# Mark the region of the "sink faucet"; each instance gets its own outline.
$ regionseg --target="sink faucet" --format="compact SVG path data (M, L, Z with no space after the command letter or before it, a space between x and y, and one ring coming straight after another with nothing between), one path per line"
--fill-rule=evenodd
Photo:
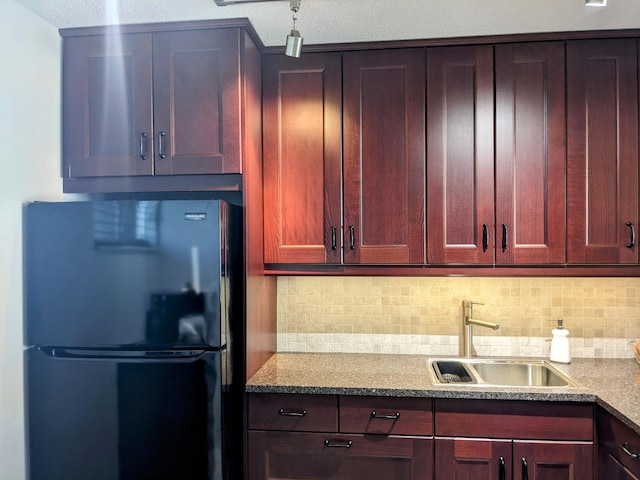
M480 326L497 330L500 328L498 324L482 320L473 319L473 305L484 305L480 303L465 300L462 302L463 310L463 336L462 351L461 355L467 358L471 358L473 356L472 352L473 344L473 325Z

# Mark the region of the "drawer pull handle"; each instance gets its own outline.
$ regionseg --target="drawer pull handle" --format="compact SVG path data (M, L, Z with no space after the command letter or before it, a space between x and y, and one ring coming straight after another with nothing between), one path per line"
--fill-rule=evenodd
M506 480L505 464L505 460L503 456L499 456L499 480Z
M282 408L277 412L282 416L298 417L302 417L307 414L307 410L293 411L286 411Z
M395 420L399 419L400 415L400 413L398 412L394 413L396 414L388 415L381 415L376 412L377 411L372 411L371 414L371 418L382 419L388 419Z
M634 459L639 459L640 457L640 453L635 453L630 450L627 442L625 442L619 445L619 446L626 455Z
M325 446L331 448L349 448L351 447L353 442L351 440L343 441L340 440L336 441L325 440L324 443Z

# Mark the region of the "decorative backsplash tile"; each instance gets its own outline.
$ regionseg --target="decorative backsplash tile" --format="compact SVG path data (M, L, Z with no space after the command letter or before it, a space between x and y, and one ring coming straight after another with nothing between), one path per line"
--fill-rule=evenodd
M430 355L457 355L462 321L462 300L484 303L474 307L474 318L500 323L500 329L496 331L474 327L475 345L480 355L548 356L552 328L561 317L569 333L573 357L630 357L633 353L628 343L640 337L640 278L562 278L410 277L278 277L278 351L313 351L407 353L422 353Z

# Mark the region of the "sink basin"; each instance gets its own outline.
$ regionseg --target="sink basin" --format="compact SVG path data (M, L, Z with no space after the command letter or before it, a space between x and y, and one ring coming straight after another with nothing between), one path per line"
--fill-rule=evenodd
M447 384L473 385L478 386L533 387L573 387L580 386L577 382L546 361L542 360L525 360L507 359L449 358L447 359L429 359L429 366L436 383Z

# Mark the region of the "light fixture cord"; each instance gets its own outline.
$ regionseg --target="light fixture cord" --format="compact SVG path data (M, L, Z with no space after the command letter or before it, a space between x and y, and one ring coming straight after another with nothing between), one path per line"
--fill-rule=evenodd
M290 9L293 13L292 17L293 23L293 30L297 30L297 19L296 15L299 10L300 1L298 0L290 0Z

